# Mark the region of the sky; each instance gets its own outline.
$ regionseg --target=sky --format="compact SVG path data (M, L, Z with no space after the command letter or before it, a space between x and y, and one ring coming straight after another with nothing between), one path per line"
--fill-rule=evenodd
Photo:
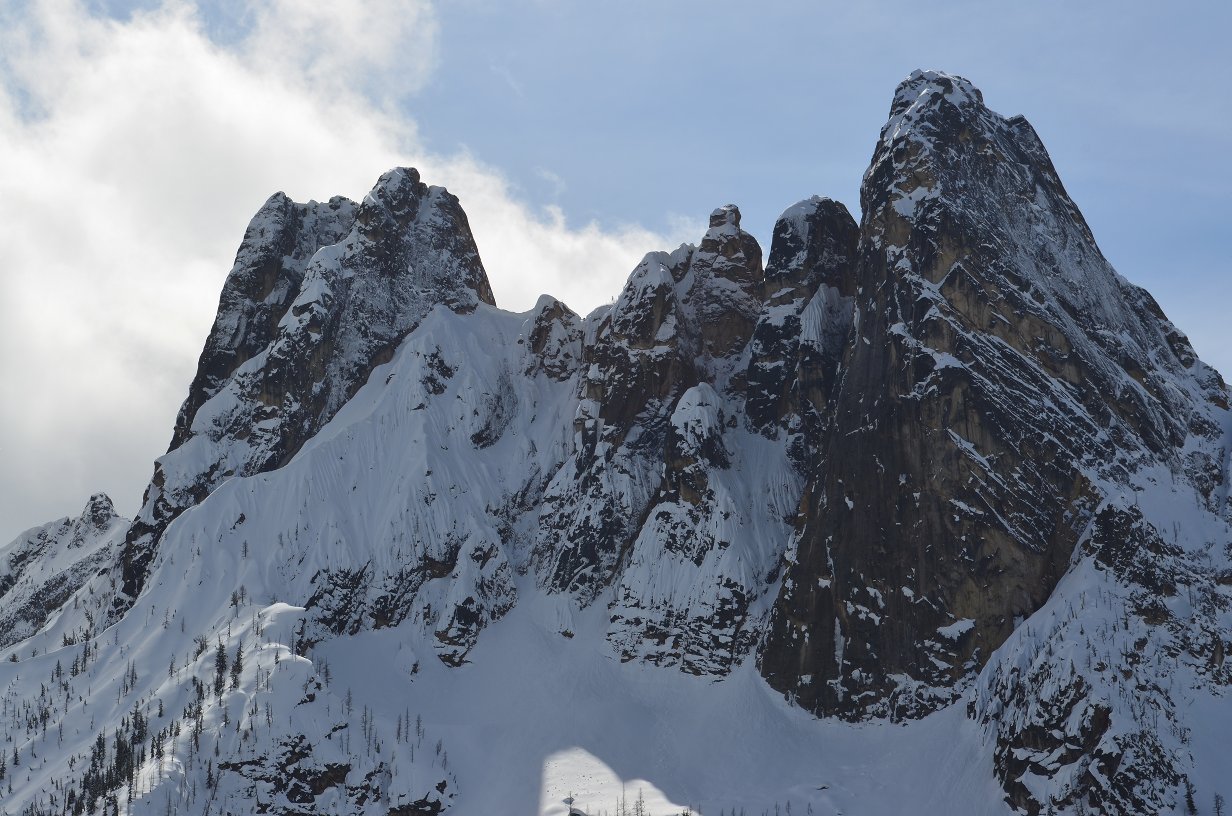
M765 248L778 213L815 193L840 199L859 217L859 183L897 83L914 68L936 68L971 78L994 110L1030 118L1108 258L1126 278L1149 289L1207 362L1232 374L1232 352L1223 323L1232 312L1226 248L1228 190L1232 188L1232 61L1223 38L1232 27L1232 5L1221 2L818 2L564 2L560 0L366 0L0 0L0 376L0 543L37 524L79 512L92 492L106 491L126 516L137 510L155 458L165 451L245 224L269 194L281 189L300 201L342 194L358 200L390 166L411 165L460 196L500 306L520 312L548 291L582 313L611 300L643 253L699 239L710 209L733 202Z

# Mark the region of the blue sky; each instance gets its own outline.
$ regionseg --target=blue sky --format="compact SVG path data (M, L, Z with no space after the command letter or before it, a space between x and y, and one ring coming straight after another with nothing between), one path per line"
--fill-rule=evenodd
M695 217L728 200L742 206L746 227L765 242L776 214L796 200L817 193L840 199L858 216L858 187L895 84L914 67L939 68L972 78L996 111L1025 114L1041 134L1068 189L1086 214L1104 251L1123 274L1154 292L1181 327L1193 333L1205 356L1232 372L1220 325L1230 306L1225 245L1232 137L1232 57L1226 40L1232 24L1228 3L771 3L762 8L699 2L591 4L461 2L440 7L441 57L433 81L411 101L426 142L443 150L462 143L510 176L529 201L558 203L571 218L637 222L664 230L673 214Z
M444 150L459 142L508 174L528 200L558 202L571 218L638 222L664 230L672 213L695 217L728 200L742 206L747 227L765 242L776 215L794 201L815 193L840 199L858 216L858 187L895 84L912 69L934 67L965 75L981 87L990 106L1004 114L1024 113L1040 132L1069 190L1087 216L1104 251L1124 275L1153 291L1206 357L1232 372L1232 356L1223 340L1222 319L1232 305L1225 243L1232 140L1232 17L1229 4L1091 3L774 3L756 12L723 11L723 3L634 3L588 11L593 4L457 3L441 9L441 59L434 81L412 102L426 140Z
M132 513L184 395L243 226L267 194L281 188L298 199L362 195L383 169L409 162L462 196L501 306L525 310L546 290L583 312L610 299L642 253L696 238L710 209L729 202L741 206L745 226L766 245L775 216L798 199L819 193L842 200L858 217L858 187L896 84L914 68L936 68L968 76L995 110L1030 118L1109 259L1125 277L1149 289L1209 362L1232 373L1224 323L1232 309L1225 250L1227 190L1232 189L1232 63L1225 40L1232 18L1226 3L1051 2L809 3L624 2L370 0L359 6L315 0L144 1L0 0L0 141L0 237L7 248L4 303L0 307L0 362L15 399L0 409L0 540L56 516L77 512L92 490L110 491L122 512Z

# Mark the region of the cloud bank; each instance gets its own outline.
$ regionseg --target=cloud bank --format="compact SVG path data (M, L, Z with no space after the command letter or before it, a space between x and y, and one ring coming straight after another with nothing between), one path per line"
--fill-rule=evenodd
M515 310L528 309L541 292L551 292L582 313L612 297L644 251L673 246L688 234L665 236L635 227L607 231L594 224L571 226L559 210L531 210L498 172L465 154L433 155L421 148L413 115L414 93L430 81L437 58L437 21L430 4L417 0L341 4L320 0L265 0L252 6L242 32L224 42L212 40L195 3L172 0L123 20L103 18L76 0L47 0L0 10L0 219L4 290L0 303L0 363L7 395L0 408L0 546L29 526L80 510L90 492L110 492L121 512L134 513L156 457L163 452L217 304L218 293L248 219L270 193L281 189L297 200L363 196L382 171L397 165L417 166L427 182L445 185L463 200L500 306Z

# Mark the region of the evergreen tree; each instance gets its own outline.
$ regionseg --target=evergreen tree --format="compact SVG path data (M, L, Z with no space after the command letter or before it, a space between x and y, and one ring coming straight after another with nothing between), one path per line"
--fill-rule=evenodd
M228 659L224 648L220 640L218 640L215 659L215 675L214 690L216 695L221 696L225 686L225 678L228 667Z

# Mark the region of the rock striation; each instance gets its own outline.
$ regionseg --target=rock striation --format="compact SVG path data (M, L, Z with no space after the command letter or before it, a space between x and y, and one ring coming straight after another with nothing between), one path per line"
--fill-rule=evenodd
M1193 719L1232 683L1232 548L1229 390L1148 295L1111 269L1028 121L994 113L967 79L917 70L897 88L862 185L860 222L834 200L813 196L780 215L766 257L732 204L715 210L699 242L644 256L613 303L583 317L546 294L524 315L498 310L459 201L409 168L387 172L362 202L295 203L278 193L259 210L244 237L171 440L131 525L96 496L80 517L36 528L0 552L0 648L24 654L81 647L54 696L82 771L59 788L93 803L123 777L146 809L173 801L162 763L137 774L119 751L109 778L96 776L110 754L87 744L72 697L95 684L131 707L108 720L116 746L131 738L156 700L177 700L186 729L156 733L177 758L177 803L244 813L443 813L482 780L449 770L448 751L405 709L393 735L349 689L331 688L329 660L365 637L383 646L376 670L411 697L421 672L473 678L519 605L549 643L582 640L649 679L680 672L730 684L755 681L820 719L909 723L948 708L977 731L1005 805L1016 813L1172 813L1213 754ZM99 657L95 641L108 625L160 660L157 679ZM14 801L44 806L33 782ZM202 734L215 757L201 770Z
M1220 415L1227 390L1144 291L1126 282L1106 263L1031 126L1022 117L1004 118L985 108L979 91L957 76L918 72L899 87L862 189L863 217L856 267L855 321L843 352L837 390L830 399L833 427L818 449L828 462L808 488L807 509L760 661L769 680L818 712L855 716L902 713L946 702L1014 629L1048 599L1112 485L1123 483L1138 469L1159 463L1201 485L1210 511L1218 511L1212 488L1222 480Z

